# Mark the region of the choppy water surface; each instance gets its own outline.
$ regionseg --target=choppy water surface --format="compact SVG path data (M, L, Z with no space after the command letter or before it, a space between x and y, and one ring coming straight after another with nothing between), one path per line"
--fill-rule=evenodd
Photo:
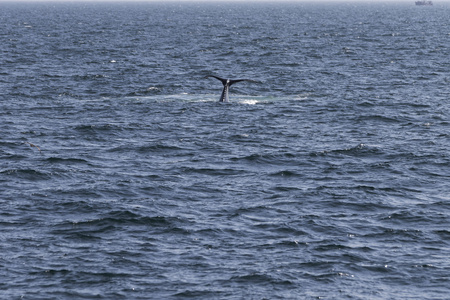
M220 299L446 299L450 291L449 102L450 6L438 2L432 7L416 7L412 4L173 4L60 4L56 3L22 4L2 3L0 13L0 217L0 290L4 299L150 299L175 298ZM222 87L220 81L204 78L207 74L255 79L261 83L241 82L231 88L230 103L217 103Z

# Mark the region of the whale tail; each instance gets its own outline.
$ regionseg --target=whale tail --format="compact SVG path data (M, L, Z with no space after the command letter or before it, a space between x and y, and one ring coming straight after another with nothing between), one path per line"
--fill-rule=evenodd
M211 75L209 75L204 78L208 78L212 77L217 79L222 82L223 86L224 86L222 92L219 102L229 102L229 98L228 93L229 95L229 90L230 86L238 82L245 81L256 82L256 81L248 79L238 79L234 80L230 79L225 79L217 76Z

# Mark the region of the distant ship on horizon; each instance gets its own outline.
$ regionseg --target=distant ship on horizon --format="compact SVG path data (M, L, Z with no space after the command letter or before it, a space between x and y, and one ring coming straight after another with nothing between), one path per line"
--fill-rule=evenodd
M432 1L420 0L418 1L416 1L415 4L421 6L427 5L429 6L433 5L433 2Z

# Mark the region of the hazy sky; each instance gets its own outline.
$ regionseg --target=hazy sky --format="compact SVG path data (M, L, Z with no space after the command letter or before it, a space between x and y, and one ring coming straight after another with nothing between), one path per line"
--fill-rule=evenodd
M45 2L49 1L56 2L96 2L101 1L106 2L110 1L119 2L137 2L135 1L144 2L198 2L215 2L219 1L234 2L308 2L312 3L317 2L374 2L385 3L408 2L413 3L417 0L0 0L0 2ZM433 3L450 2L450 0L434 0Z
M101 1L106 2L110 1L119 2L137 2L135 1L144 2L165 2L169 1L174 2L212 2L223 1L230 2L234 1L243 2L278 2L308 2L312 3L317 2L374 2L387 3L404 2L408 2L413 3L417 0L0 0L0 2L46 2L50 1L55 2L96 2ZM446 2L450 2L450 0L434 0L433 3Z

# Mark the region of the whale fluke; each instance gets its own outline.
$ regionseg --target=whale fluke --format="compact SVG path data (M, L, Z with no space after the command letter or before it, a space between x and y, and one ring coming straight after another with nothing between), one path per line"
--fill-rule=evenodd
M234 79L236 80L231 79L227 79L221 78L217 76L211 75L209 75L204 78L208 78L212 77L217 79L221 81L224 87L222 93L220 97L219 102L229 102L229 98L228 93L229 95L229 90L230 86L238 82L245 81L254 82L258 82L253 80L247 79Z

